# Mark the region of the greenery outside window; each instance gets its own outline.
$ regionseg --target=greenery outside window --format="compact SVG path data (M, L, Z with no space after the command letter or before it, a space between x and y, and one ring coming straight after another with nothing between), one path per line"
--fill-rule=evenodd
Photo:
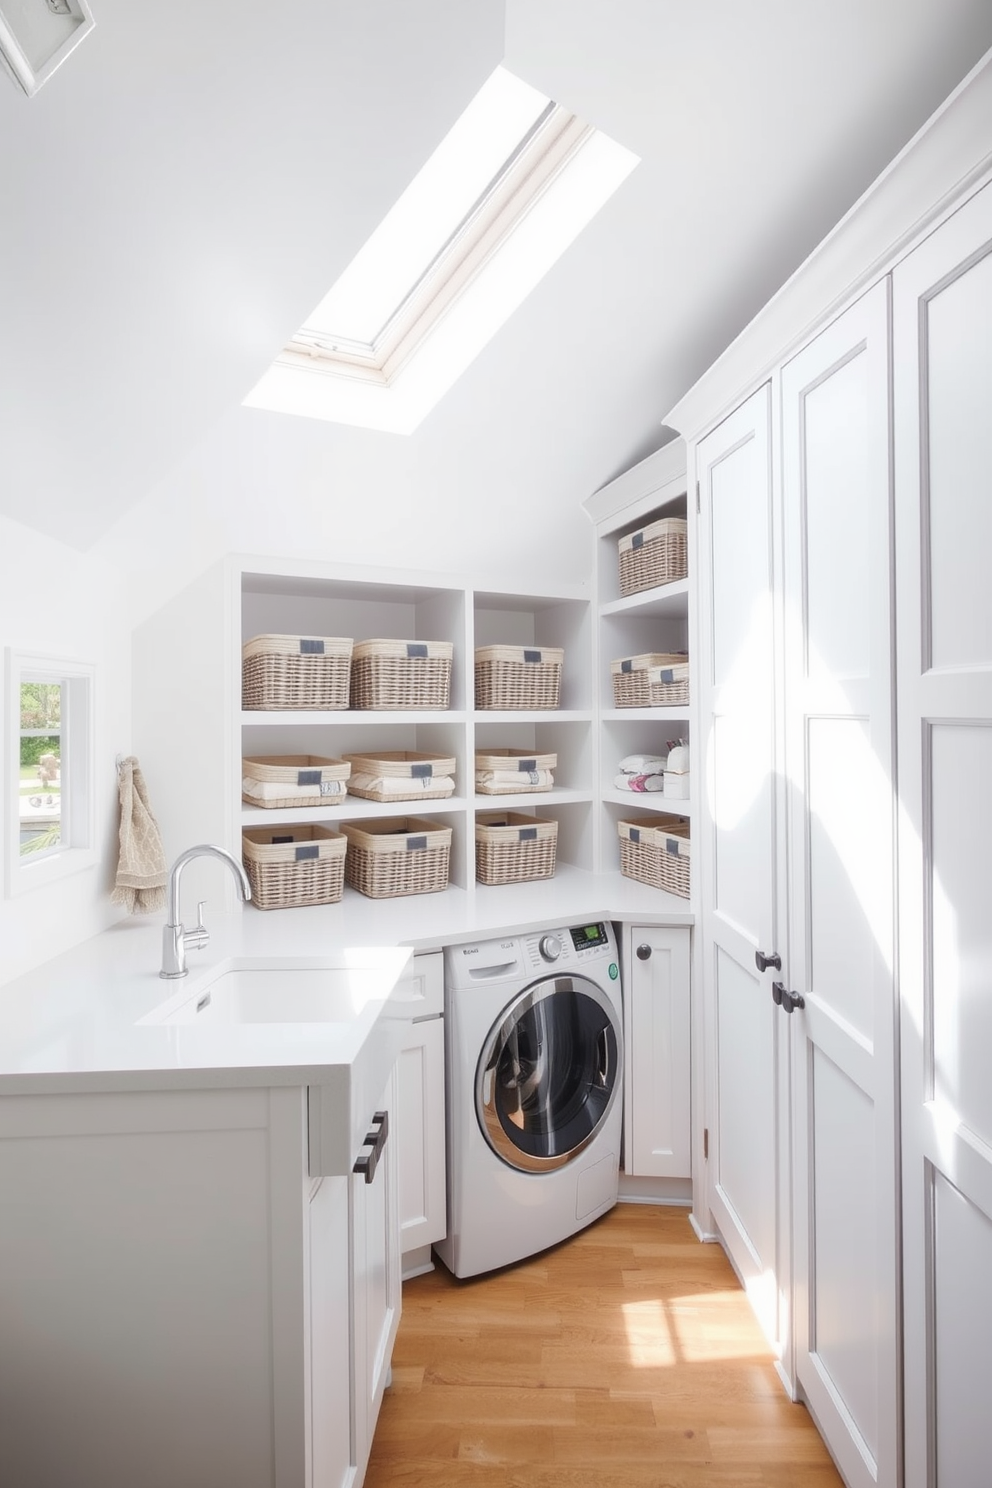
M93 826L92 668L83 664L7 650L7 764L6 779L7 825L5 834L6 892L9 896L89 866L94 861Z

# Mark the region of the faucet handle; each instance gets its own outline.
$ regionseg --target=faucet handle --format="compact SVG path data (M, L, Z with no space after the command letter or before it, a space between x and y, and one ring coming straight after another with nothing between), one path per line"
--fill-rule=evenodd
M203 911L206 900L198 901L196 925L184 934L184 941L187 945L201 949L209 943L209 932L203 923Z

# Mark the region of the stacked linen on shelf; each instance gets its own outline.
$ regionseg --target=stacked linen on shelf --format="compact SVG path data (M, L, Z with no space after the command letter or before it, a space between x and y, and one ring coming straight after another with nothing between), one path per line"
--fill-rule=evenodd
M690 795L689 782L689 751L683 740L679 740L677 744L670 746L664 782L664 794L668 799L688 800Z
M441 797L454 794L455 784L453 776L437 775L417 777L385 776L363 773L352 774L348 783L349 793L376 799L393 798L397 800L412 800L422 793L431 797Z
M663 792L665 783L664 773L667 763L667 756L644 754L632 754L621 759L614 782L615 789L636 793Z
M242 798L264 806L277 801L280 805L288 803L313 804L316 795L322 804L333 804L336 799L343 798L346 793L345 780L324 780L315 785L261 780L245 776L242 781Z
M512 793L527 790L550 790L554 783L553 771L549 769L534 769L529 771L488 769L476 771L476 787L485 793L492 794Z

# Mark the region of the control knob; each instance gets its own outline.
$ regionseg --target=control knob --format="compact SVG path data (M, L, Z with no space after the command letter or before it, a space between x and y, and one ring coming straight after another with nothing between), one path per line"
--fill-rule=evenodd
M539 947L541 956L548 962L556 961L561 955L562 947L560 939L554 935L545 935L540 940Z

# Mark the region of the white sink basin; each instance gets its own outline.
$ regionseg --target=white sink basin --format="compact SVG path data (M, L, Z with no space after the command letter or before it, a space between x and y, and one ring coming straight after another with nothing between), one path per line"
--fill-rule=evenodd
M383 993L382 973L366 967L346 968L285 963L270 965L237 965L229 967L206 983L201 980L151 1011L141 1022L147 1025L209 1025L313 1023L354 1024L371 1000L381 1000Z

